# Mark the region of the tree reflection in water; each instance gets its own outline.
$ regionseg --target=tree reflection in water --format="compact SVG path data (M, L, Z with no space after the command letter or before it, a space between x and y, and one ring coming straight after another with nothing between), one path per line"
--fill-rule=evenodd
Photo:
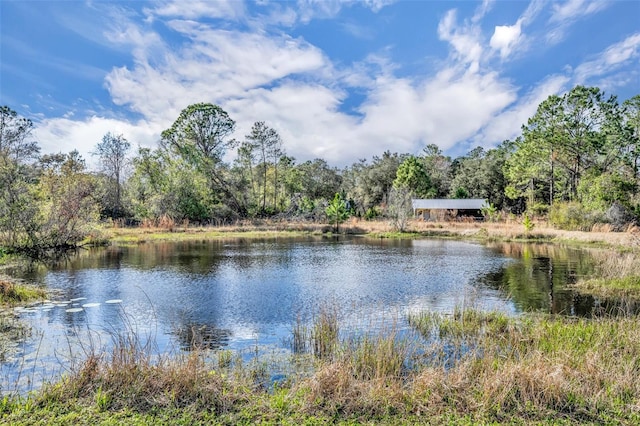
M591 276L594 272L594 263L592 257L592 250L574 248L549 244L494 243L488 246L493 249L517 259L503 268L486 274L480 278L480 283L505 292L521 311L542 311L554 314L585 317L617 315L627 315L640 313L640 304L627 300L603 299L579 293L572 287L579 279Z

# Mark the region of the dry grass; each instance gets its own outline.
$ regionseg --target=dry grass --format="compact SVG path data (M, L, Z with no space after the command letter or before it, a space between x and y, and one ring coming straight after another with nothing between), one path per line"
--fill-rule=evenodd
M618 320L606 319L597 321L541 318L500 320L501 327L488 326L495 321L494 314L485 315L467 311L458 318L430 318L436 328L451 327L449 323L482 319L483 327L457 327L461 332L454 335L442 331L445 340L431 348L425 348L423 362L414 370L403 375L389 374L360 376L352 365L358 352L350 352L350 362L344 359L324 365L308 380L298 386L310 388L306 408L312 412L339 412L351 415L383 416L393 412L407 416L451 414L495 421L522 419L541 422L545 419L566 419L576 422L597 422L612 418L638 417L640 410L640 382L636 379L640 369L640 331L637 318Z
M197 351L175 358L160 359L150 356L148 351L138 346L134 340L122 339L109 356L92 353L72 375L64 378L58 383L44 387L36 402L44 406L52 401L75 401L80 404L95 405L101 410L133 410L137 412L145 412L169 408L185 408L218 412L225 412L233 405L241 402L245 403L252 392L249 380L239 374L232 381L224 373L229 367L221 371L213 369L204 360L201 353Z
M523 224L518 221L513 220L501 222L475 222L471 223L465 222L435 222L414 221L410 223L409 229L416 232L437 236L439 234L466 237L476 237L493 240L541 240L559 242L571 242L592 244L599 243L611 246L630 247L640 247L640 232L634 227L629 227L626 232L611 232L607 225L596 225L591 232L559 230L550 226L544 221L536 221L533 229L527 232Z
M452 316L428 314L414 317L416 328L429 336L416 351L407 351L408 346L391 331L375 336L367 336L340 342L333 354L316 361L317 368L309 376L290 380L273 389L255 379L266 373L248 364L232 363L227 350L217 362L206 362L202 352L195 351L177 358L160 360L151 357L132 340L121 339L111 356L91 355L75 373L33 395L30 402L37 407L62 406L70 410L88 406L106 412L159 413L163 410L211 414L231 424L241 418L243 423L266 421L277 423L299 419L349 420L355 422L403 423L423 419L439 422L462 419L472 422L512 422L633 423L640 420L640 344L639 318L584 320L538 316L511 318L500 314L460 310ZM442 336L434 341L433 334ZM405 362L412 360L410 369Z
M631 248L640 247L640 230L632 226L624 232L612 232L608 225L595 225L592 232L558 230L543 221L536 221L534 229L527 231L520 220L505 220L501 222L464 221L454 222L427 222L419 220L410 220L405 233L396 233L389 221L379 220L370 221L351 218L341 226L341 233L362 235L366 234L376 237L417 237L424 236L487 240L492 241L543 241L584 244L592 244ZM260 219L239 221L231 225L203 227L189 226L188 222L179 226L171 221L145 221L141 227L135 228L112 227L106 230L113 241L124 243L132 242L137 243L150 241L231 238L256 238L328 234L332 232L331 226L325 223Z

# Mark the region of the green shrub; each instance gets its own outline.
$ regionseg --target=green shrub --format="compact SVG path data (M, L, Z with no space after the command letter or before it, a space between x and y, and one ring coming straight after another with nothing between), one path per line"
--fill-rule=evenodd
M531 219L528 214L525 214L523 221L523 224L527 233L531 231L535 226L535 225Z
M528 210L532 215L537 216L546 216L549 211L549 205L541 203L535 203L528 208Z
M469 198L469 192L463 187L457 187L455 191L453 197L455 199L464 199Z
M380 212L379 208L375 207L370 207L372 208L367 209L364 216L366 220L372 220L380 216Z
M557 203L550 207L549 216L550 223L555 227L566 230L573 230L590 231L592 227L595 223L603 221L602 212L587 211L580 203L572 202L563 202Z
M497 209L493 203L489 203L488 205L483 205L482 209L481 207L481 212L486 221L495 222L499 219L500 215L500 214Z

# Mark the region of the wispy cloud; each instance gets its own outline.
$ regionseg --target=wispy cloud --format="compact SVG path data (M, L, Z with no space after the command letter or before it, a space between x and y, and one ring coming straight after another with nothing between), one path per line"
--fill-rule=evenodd
M30 61L36 64L41 68L48 68L62 72L74 77L87 80L102 81L106 75L107 71L94 66L83 63L76 60L72 60L55 56L41 50L35 48L22 40L18 40L9 36L3 36L2 41L2 46L18 51L26 58Z
M596 83L598 82L593 80L605 79L610 80L614 74L618 73L623 66L631 64L636 64L636 76L640 71L637 66L640 62L640 32L629 36L620 42L613 44L597 55L594 59L583 63L575 68L574 74L576 84ZM623 75L627 75L627 71L623 71ZM625 79L621 79L622 84Z
M554 3L552 15L549 22L556 23L561 23L574 20L591 14L600 11L608 6L608 1L604 0L570 0L566 1L561 1Z
M457 24L457 11L454 9L448 11L440 22L438 28L439 39L449 42L453 49L454 59L468 66L468 70L473 73L478 71L482 57L483 51L481 40L481 35L479 27L476 23L472 24L466 22L461 25Z
M238 122L235 137L241 138L248 133L254 121L263 120L280 132L288 153L301 161L321 156L336 165L345 165L359 158L368 158L389 149L399 152L419 153L426 144L435 143L445 150L477 143L488 148L517 134L521 126L548 95L566 90L568 84L578 80L605 79L638 58L639 34L632 35L572 70L520 86L502 73L505 62L533 41L526 33L544 10L544 1L533 1L513 24L493 26L494 32L482 33L496 3L487 0L466 14L451 9L441 17L437 30L441 44L450 50L429 71L408 76L393 59L393 51L382 48L355 62L333 61L324 50L301 37L288 35L283 27L304 25L303 20L335 15L343 7L383 7L387 2L308 2L280 3L268 9L264 7L228 9L225 2L212 11L202 4L197 11L180 12L172 2L164 2L139 15L120 10L110 11L103 36L108 42L126 49L131 62L111 69L103 81L112 101L128 113L135 113L136 120L119 118L98 112L87 117L81 115L44 119L39 126L39 136L47 148L61 150L83 144L91 149L106 131L123 133L134 144L152 146L185 106L198 102L213 102L224 108ZM365 27L357 23L351 27L345 24L344 30L360 36L369 35ZM362 102L345 107L355 92Z
M370 40L374 38L374 31L371 27L355 23L356 22L343 22L341 25L344 31L349 34L357 38L365 40Z
M94 116L90 116L82 119L74 119L70 117L45 118L40 121L35 129L34 136L39 142L42 152L68 152L77 149L90 166L94 163L91 153L95 150L95 146L107 132L122 134L135 146L154 147L158 139L158 135L163 129L156 125L143 120L132 122L124 120Z
M564 39L568 29L572 24L580 19L598 12L610 6L612 2L605 0L569 0L567 1L559 1L553 4L551 16L549 20L550 27L547 33L546 38L547 43L553 44L558 43Z
M492 8L494 3L495 3L495 0L483 0L482 4L477 8L475 13L471 20L475 23L479 22L491 9Z
M148 16L191 19L208 18L218 18L230 20L241 20L245 15L245 3L241 0L190 0L187 4L183 1L170 0L160 2L153 7L144 9Z
M532 88L526 93L518 98L516 102L508 108L495 115L487 124L473 139L473 146L478 145L487 148L493 147L497 142L517 137L521 132L521 126L527 123L527 120L534 115L539 105L547 98L551 95L563 92L567 89L567 85L570 81L570 77L563 75L552 75L541 82Z
M368 8L374 12L378 12L383 8L396 2L396 0L297 0L297 14L300 22L307 23L314 19L328 19L337 16L344 7L350 7L359 6Z
M382 52L370 56L363 62L336 66L320 49L304 40L279 33L222 29L192 20L162 18L165 26L181 36L184 43L171 46L145 23L120 14L113 14L112 30L106 35L112 42L127 45L132 53L133 65L113 68L104 82L114 102L140 114L143 119L133 122L101 117L48 119L40 123L39 135L42 139L72 141L91 141L92 147L106 131L122 132L134 143L151 145L187 105L202 101L220 104L238 123L236 137L242 138L255 120L265 120L281 133L288 153L302 160L319 157L339 165L391 149L401 152L419 153L426 143L435 143L445 150L472 136L517 99L517 89L496 73L479 69L482 52L479 27L467 21L458 26L455 13L451 11L443 18L439 28L440 37L450 44L453 54L450 60L443 62L435 76L395 77L396 65ZM356 88L364 92L365 98L355 115L340 111L349 91Z

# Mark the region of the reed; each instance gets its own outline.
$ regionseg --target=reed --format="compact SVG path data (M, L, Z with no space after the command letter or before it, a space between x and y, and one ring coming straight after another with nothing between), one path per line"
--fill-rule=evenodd
M407 348L407 342L399 340L395 330L391 332L372 336L366 335L355 339L349 343L343 357L345 362L350 366L351 374L357 379L367 380L394 379L399 379L404 372L404 366L408 351Z
M338 321L338 313L336 308L330 307L321 307L317 317L313 323L310 335L312 343L313 354L320 358L330 358L334 353L338 344L338 334L339 330Z
M294 354L302 354L306 353L310 350L311 342L312 342L311 331L309 327L300 320L302 319L298 316L295 323L292 331L292 335L291 348Z

